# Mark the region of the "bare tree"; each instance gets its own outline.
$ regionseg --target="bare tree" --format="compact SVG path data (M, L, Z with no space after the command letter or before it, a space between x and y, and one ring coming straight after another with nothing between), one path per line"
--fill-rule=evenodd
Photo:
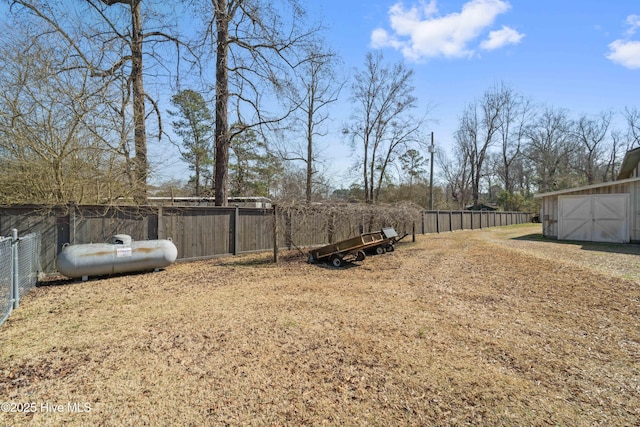
M579 118L574 124L572 133L578 144L579 149L577 153L578 157L576 160L575 167L579 172L583 174L588 185L604 180L604 176L597 177L597 172L601 168L603 161L602 157L604 153L603 143L607 135L612 118L612 112L602 112L596 117L590 117L583 114Z
M165 32L155 31L145 31L143 26L144 16L142 9L143 0L84 0L76 10L63 1L51 1L44 3L37 0L13 0L12 5L17 6L34 16L43 24L40 37L56 37L60 42L61 48L74 53L66 56L57 66L59 72L82 68L87 69L92 77L111 81L125 85L126 102L131 103L133 118L133 135L135 151L134 163L135 197L138 202L146 200L146 189L148 173L146 111L146 102L150 103L159 121L159 137L162 132L159 110L156 103L145 90L143 68L145 55L156 58L156 44L169 41L180 46L178 38ZM166 19L161 19L163 28L170 29ZM159 16L158 9L153 16Z
M623 143L624 139L620 131L612 131L610 134L611 142L608 159L607 159L603 174L605 182L610 181L616 180L617 174L619 170L620 166L620 150L624 147Z
M376 201L389 166L395 161L397 157L418 142L418 132L421 122L410 115L410 111L415 108L417 100L413 95L412 77L414 73L401 62L389 67L383 65L383 55L378 52L366 54L365 68L356 72L353 80L351 98L354 104L354 113L345 133L350 134L354 145L362 147L363 155L361 162L366 202L371 203Z
M463 208L467 205L472 193L471 186L471 182L468 163L469 161L468 155L463 151L458 151L451 160L443 151L438 151L436 159L440 170L441 178L445 184L445 200L448 205L455 205L456 207ZM462 150L459 146L455 150ZM448 198L451 197L451 202Z
M288 161L299 161L305 165L306 173L305 197L307 204L312 201L314 181L314 176L317 172L316 164L319 157L319 151L316 146L316 137L323 137L328 134L326 123L330 117L328 107L336 101L345 82L340 79L336 70L338 59L336 53L325 49L320 41L305 48L305 59L297 74L298 85L292 87L287 96L294 109L292 130L288 134L294 133L301 128L304 135L304 144L297 144L289 142L282 144L280 149L282 158Z
M628 141L627 150L640 146L640 110L636 108L631 108L627 107L624 112L624 116L626 120L627 124L627 139Z
M264 98L271 94L280 94L290 83L291 70L300 64L295 51L303 46L314 31L303 28L304 10L296 0L278 2L279 9L273 2L262 0L208 0L212 9L205 13L205 42L214 46L215 54L215 183L215 204L222 206L227 205L230 142L242 132L280 121L292 111L287 111L277 117L269 114L263 106ZM236 115L234 128L230 126L229 116L231 112ZM230 102L234 103L230 112Z
M522 155L522 147L525 141L526 129L533 119L535 112L532 102L516 92L511 88L503 85L501 90L504 97L504 105L498 113L499 119L498 137L501 143L500 162L496 164L498 173L504 185L504 189L512 194L515 188L514 167Z
M553 191L563 188L568 188L572 186L571 169L570 163L571 155L575 150L575 144L571 132L571 123L565 110L560 109L546 108L528 130L527 135L529 141L526 151L526 156L531 163L534 171L538 191L543 192Z
M471 182L472 198L475 207L479 202L481 181L483 177L483 164L486 160L489 148L496 142L496 136L502 125L501 118L510 96L510 90L502 84L486 91L482 98L471 103L464 112L460 121L460 125L455 135L456 144L460 147L459 151L467 158Z
M0 200L4 203L40 203L55 204L70 201L100 203L118 196L127 196L132 183L128 179L127 156L116 143L112 146L104 144L103 137L109 135L111 140L118 141L118 129L111 106L104 103L104 98L117 98L117 86L92 78L89 69L80 68L63 73L58 72L58 65L69 60L64 56L74 54L29 32L32 28L28 24L21 27L14 26L0 44L0 86L4 88L0 95L0 155L3 165L0 175ZM130 123L123 122L122 126L130 131Z

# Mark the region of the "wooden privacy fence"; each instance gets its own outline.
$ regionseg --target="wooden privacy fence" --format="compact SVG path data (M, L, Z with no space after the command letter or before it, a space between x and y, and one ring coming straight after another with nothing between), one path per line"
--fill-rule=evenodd
M530 222L532 214L516 212L440 211L423 211L414 208L348 204L304 207L278 207L266 209L238 207L183 206L92 206L70 204L63 206L48 207L31 205L0 207L0 236L8 236L15 227L21 234L36 232L42 236L41 265L45 273L56 272L55 260L64 244L75 244L105 242L113 234L129 234L134 240L171 239L178 249L178 259L191 260L286 248L303 247L332 243L366 232L376 231L386 226L392 226L401 234L422 234L491 227Z

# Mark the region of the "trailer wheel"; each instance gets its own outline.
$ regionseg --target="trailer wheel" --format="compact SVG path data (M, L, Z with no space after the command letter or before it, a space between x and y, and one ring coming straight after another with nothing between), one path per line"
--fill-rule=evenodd
M388 246L387 244L386 251L388 252L392 252L396 249L395 248L393 244L389 244Z
M356 261L363 261L366 257L365 251L359 250L356 255Z
M334 255L333 257L332 255L331 261L332 265L337 268L342 266L344 261L343 260L340 256L336 255Z
M385 247L381 246L377 246L375 249L375 253L378 255L381 255L385 253L386 252Z

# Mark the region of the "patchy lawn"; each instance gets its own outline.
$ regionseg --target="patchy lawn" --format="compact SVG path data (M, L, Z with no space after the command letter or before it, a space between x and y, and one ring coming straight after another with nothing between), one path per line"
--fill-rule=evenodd
M640 246L601 245L554 242L540 238L540 226L515 226L417 237L417 243L400 243L397 250L341 269L306 263L306 258L290 253L278 266L269 263L269 254L177 264L162 272L42 286L28 294L0 330L0 401L11 402L2 409L36 411L27 413L0 412L0 425L219 425L335 425L465 425L640 425Z

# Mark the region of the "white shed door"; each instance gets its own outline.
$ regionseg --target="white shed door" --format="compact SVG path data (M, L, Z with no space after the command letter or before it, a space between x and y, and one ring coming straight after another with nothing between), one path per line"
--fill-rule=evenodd
M619 243L629 242L629 222L628 218L629 194L605 194L601 195L559 196L559 203L558 238L564 240L572 240Z

